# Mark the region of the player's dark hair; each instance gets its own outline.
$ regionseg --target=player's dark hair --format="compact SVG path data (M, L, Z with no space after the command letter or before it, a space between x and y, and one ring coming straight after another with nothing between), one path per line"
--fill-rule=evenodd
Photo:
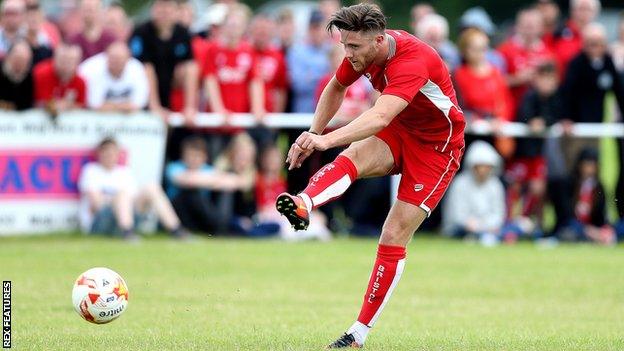
M118 144L116 140L112 137L106 137L98 143L97 148L97 150L100 150L108 146L118 146Z
M337 28L339 30L344 30L356 32L371 32L382 33L386 28L387 20L378 5L364 3L342 8L332 15L326 28L328 32L332 32L333 28Z
M190 136L182 140L181 147L181 149L184 150L190 149L195 150L202 152L205 154L209 153L208 152L208 147L206 142L202 137L198 136Z

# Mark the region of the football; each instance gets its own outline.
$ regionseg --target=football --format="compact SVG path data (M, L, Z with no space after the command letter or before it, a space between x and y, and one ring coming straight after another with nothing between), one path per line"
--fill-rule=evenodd
M73 305L77 313L89 322L97 324L102 324L110 322L116 319L127 309L129 294L127 286L123 278L117 273L111 269L100 267L87 270L78 277L75 282L72 293L72 299Z

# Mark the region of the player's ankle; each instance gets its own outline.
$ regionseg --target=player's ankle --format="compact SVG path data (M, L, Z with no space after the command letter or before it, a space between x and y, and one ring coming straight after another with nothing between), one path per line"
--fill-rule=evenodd
M355 321L353 325L348 329L347 334L351 334L354 338L358 345L363 346L366 340L368 334L371 328L364 324L358 321Z
M302 199L309 214L311 212L313 208L313 204L311 199L310 196L304 193L301 193L297 195L297 196Z

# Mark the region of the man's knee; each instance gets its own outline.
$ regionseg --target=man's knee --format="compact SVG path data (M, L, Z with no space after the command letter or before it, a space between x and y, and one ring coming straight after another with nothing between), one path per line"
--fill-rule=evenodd
M380 243L388 245L404 246L408 243L410 239L413 234L413 226L406 222L397 222L393 223L386 223L383 227L381 236Z

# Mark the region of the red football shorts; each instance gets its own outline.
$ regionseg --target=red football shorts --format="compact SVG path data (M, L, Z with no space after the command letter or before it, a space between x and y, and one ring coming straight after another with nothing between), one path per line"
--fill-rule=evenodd
M422 142L412 135L398 123L392 123L375 135L386 143L392 152L395 166L389 174L402 174L399 186L397 199L418 206L430 215L432 210L437 206L459 168L464 149L464 145L444 145L444 143L436 144Z

